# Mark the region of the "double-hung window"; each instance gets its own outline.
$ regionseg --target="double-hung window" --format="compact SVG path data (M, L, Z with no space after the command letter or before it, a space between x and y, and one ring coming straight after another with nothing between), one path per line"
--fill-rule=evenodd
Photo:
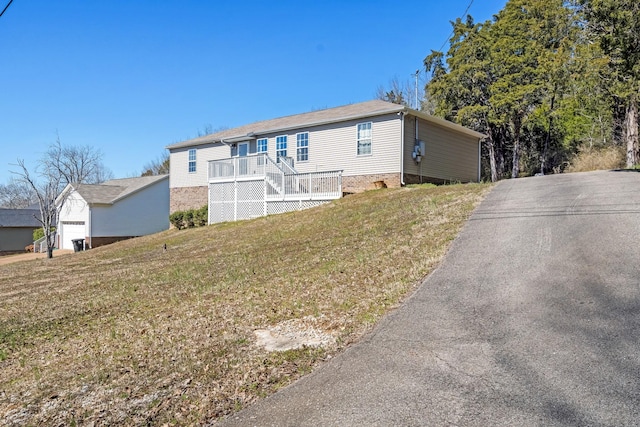
M257 153L267 153L268 151L268 139L266 138L262 138L257 140Z
M191 173L195 173L196 171L196 149L189 149L188 154L188 172Z
M366 122L357 124L357 155L371 155L372 151L372 122Z
M278 162L281 157L286 157L287 155L287 135L276 136L276 153L277 160Z
M299 162L308 161L309 134L307 132L303 133L299 133L296 135L297 145L297 161Z
M262 155L267 155L268 151L268 138L259 138L261 139L257 139L257 143L256 144L257 148L256 152L258 153L257 164L262 167L265 163L265 156Z

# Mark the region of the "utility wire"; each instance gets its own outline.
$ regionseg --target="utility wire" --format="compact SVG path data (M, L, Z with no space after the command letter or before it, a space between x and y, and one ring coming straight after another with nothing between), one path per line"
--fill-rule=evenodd
M2 16L11 4L13 0L9 0L8 4L5 7L2 11L1 13L0 11L0 17L2 17Z
M447 38L443 43L439 50L439 51L443 51L442 50L446 44L453 35L455 30L452 30L450 34ZM461 16L462 17L464 17L466 15L474 1L475 0L471 0L465 10Z

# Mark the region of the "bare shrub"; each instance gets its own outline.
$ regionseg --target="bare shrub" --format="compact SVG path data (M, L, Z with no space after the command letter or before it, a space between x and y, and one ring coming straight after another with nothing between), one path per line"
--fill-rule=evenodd
M625 165L625 152L623 147L612 146L601 148L583 148L572 158L570 163L564 172L583 172L599 170L609 170L623 168Z

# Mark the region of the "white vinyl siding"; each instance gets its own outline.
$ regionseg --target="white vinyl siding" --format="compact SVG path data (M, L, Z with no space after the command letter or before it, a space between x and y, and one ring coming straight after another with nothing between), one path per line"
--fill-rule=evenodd
M72 191L67 198L59 212L58 225L57 223L59 244L64 249L73 249L71 240L78 238L85 238L88 234L87 226L89 222L89 207L84 200L77 192Z
M68 196L59 212L59 221L64 222L80 222L87 223L89 220L89 209L85 201L77 192L73 191Z
M357 155L372 155L372 122L367 122L365 123L359 123L357 126Z

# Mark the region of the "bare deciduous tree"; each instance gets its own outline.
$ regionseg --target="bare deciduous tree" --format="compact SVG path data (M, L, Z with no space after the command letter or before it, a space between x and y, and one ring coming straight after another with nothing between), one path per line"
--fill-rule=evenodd
M147 163L143 167L143 171L141 176L149 176L169 174L170 173L170 169L169 165L170 157L168 152L164 152L161 156Z
M113 174L102 163L102 153L98 150L88 146L79 147L73 146L62 146L58 137L55 143L50 146L45 155L39 162L33 173L30 173L23 160L17 159L18 171L11 171L15 176L14 181L25 188L29 188L37 201L40 211L40 217L36 219L41 223L46 239L48 258L52 258L53 250L55 246L55 235L53 230L57 217L57 209L63 206L69 193L62 192L68 184L83 183L96 184L111 178Z
M375 98L381 100L406 106L410 108L415 108L416 104L416 85L414 80L410 79L403 83L395 76L389 83L387 87L383 86L378 86L375 93ZM417 104L419 105L418 109L421 109L424 101L424 94L422 88L418 84L418 95Z
M0 184L0 207L12 209L17 209L26 208L35 203L37 203L37 198L30 186L19 180L11 178L7 185Z
M51 174L49 169L42 168L37 174L42 181L39 181L33 176L29 172L23 160L18 160L17 165L21 170L17 172L11 171L17 176L16 180L22 184L31 188L36 197L40 211L40 217L35 217L41 224L46 238L47 252L47 257L52 258L55 245L55 235L53 231L57 216L56 196L57 198L61 184L61 175L57 174Z
M102 164L102 155L101 151L89 146L62 146L58 137L55 143L50 146L41 162L42 167L46 170L46 175L60 175L63 187L70 183L78 183L97 184L113 178L113 173Z

